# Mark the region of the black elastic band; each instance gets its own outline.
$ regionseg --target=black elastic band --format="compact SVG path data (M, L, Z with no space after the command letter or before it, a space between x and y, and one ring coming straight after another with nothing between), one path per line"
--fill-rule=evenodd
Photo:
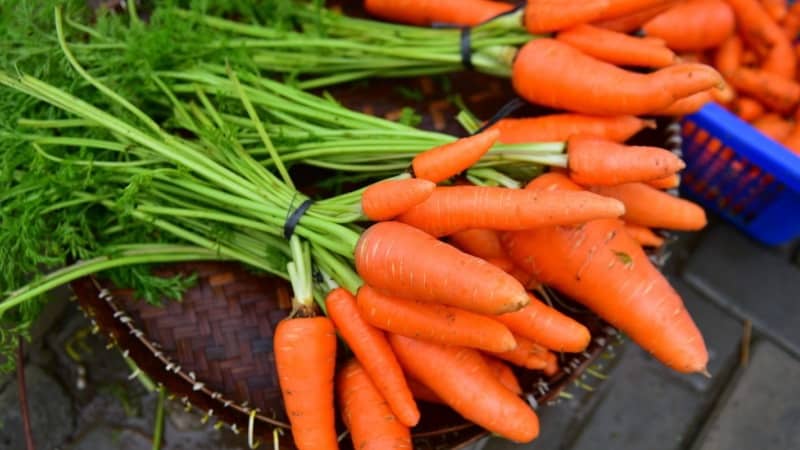
M485 130L512 113L526 104L526 102L519 97L515 97L504 105L489 119L478 129L472 134L477 134Z
M468 70L473 70L474 66L471 60L472 55L471 38L471 27L462 27L460 35L460 47L461 65Z
M307 199L300 204L295 210L288 215L286 220L284 224L283 231L285 239L289 240L294 233L295 229L299 222L301 218L305 213L313 204L313 200Z

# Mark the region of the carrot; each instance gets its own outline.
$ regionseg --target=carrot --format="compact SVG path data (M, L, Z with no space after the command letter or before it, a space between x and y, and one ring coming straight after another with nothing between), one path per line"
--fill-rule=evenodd
M672 2L664 2L640 9L636 12L610 19L601 20L593 23L593 25L611 30L625 33L629 33L638 30L643 25L653 18L672 7Z
M358 272L367 284L390 295L406 297L429 302L436 302L485 314L498 314L514 311L526 305L529 301L526 291L520 283L508 274L479 258L466 254L447 244L413 227L397 222L381 222L371 226L362 235L355 249L355 264Z
M760 117L765 113L765 110L761 103L754 99L748 97L740 96L735 100L732 111L744 121L751 122Z
M506 388L516 395L521 395L523 392L521 387L512 369L507 365L501 361L487 355L482 355L490 369L500 383Z
M532 275L523 269L516 265L514 265L512 269L507 272L520 282L524 286L529 289L533 289L536 282Z
M440 345L397 335L390 335L390 341L402 365L408 374L427 386L463 417L490 431L516 442L530 442L538 436L539 432L538 418L533 410L520 398L501 384L492 373L485 360L477 350L459 347Z
M479 160L488 151L498 138L500 134L497 130L487 130L487 131L455 141L432 149L419 154L414 157L412 163L413 172L416 177L438 183L447 179L467 169Z
M745 48L742 52L741 59L741 67L753 68L757 67L760 62L760 58L753 49L749 48Z
M754 121L752 125L765 135L774 140L780 142L787 138L794 127L793 122L783 119L779 114L767 114Z
M512 84L519 95L531 102L555 108L596 115L639 115L666 107L678 99L707 89L721 83L721 76L711 67L695 64L676 64L648 74L640 74L624 70L614 65L597 60L557 40L544 38L533 40L524 45L519 51L513 65Z
M497 187L471 186L438 187L430 198L398 217L399 221L420 229L434 236L446 236L457 232L475 228L483 228L499 230L517 230L540 226L579 223L593 218L610 217L617 217L624 212L623 207L617 202L580 192L563 194L535 193L522 190Z
M663 228L677 230L698 230L704 227L707 222L704 210L697 205L687 200L676 197L642 183L629 183L624 185L601 187L592 187L593 191L605 196L618 199L625 204L626 212L622 217L625 221L653 228Z
M486 0L364 0L365 9L372 15L387 20L415 25L427 26L437 23L442 23L465 26L473 26L513 9L513 5L505 3Z
M762 5L767 13L775 22L779 22L783 21L788 13L788 5L786 0L761 0Z
M680 186L681 180L680 175L676 174L666 177L648 181L645 183L657 189L672 189L676 188Z
M535 34L550 33L595 20L607 9L610 0L586 0L578 2L567 0L528 0L524 12L524 25L530 33Z
M786 39L784 32L769 15L759 2L758 0L726 0L729 6L733 9L736 19L739 32L743 35L744 39L755 51L759 55L763 57L767 55L775 44Z
M499 352L512 350L517 346L512 334L503 324L492 318L449 306L423 302L385 295L366 285L360 288L357 297L358 309L366 321L376 327L392 333L421 339L442 344L461 346Z
M638 243L625 232L624 223L615 219L589 221L581 227L547 227L519 232L505 233L503 237L507 251L516 263L533 272L537 279L555 288L588 307L610 323L620 329L667 366L684 373L705 371L708 355L701 335L685 308L679 296L649 260ZM572 189L578 188L565 177L554 175L544 179L536 179L525 189L559 189L560 185Z
M373 221L388 220L404 212L428 198L434 191L436 184L427 180L413 179L387 180L373 184L366 188L362 195L361 204L365 216Z
M800 127L796 123L791 131L782 141L783 145L789 149L796 154L800 156Z
M625 223L625 230L628 234L630 236L643 247L653 247L657 248L662 246L664 242L664 239L656 234L649 228L638 225Z
M714 59L714 65L721 74L727 77L741 66L742 66L742 61L743 43L740 37L735 34L731 34L720 46L717 50Z
M761 68L764 71L780 76L789 80L794 80L796 75L796 58L795 51L790 40L781 34L781 40L776 42L768 54L764 59Z
M800 31L800 2L795 1L789 8L788 12L781 25L785 35L790 41L794 42L797 38Z
M590 334L587 328L573 319L548 306L531 294L530 304L518 311L493 317L505 325L515 334L534 341L549 349L564 352L579 352L585 350L591 338Z
M556 39L570 45L586 54L603 61L618 65L657 68L669 66L677 62L677 57L669 48L629 35L589 25L583 24L565 30L558 33Z
M741 68L730 74L729 80L732 86L738 91L754 98L773 110L782 113L788 113L794 110L800 102L800 84L777 75L760 70Z
M545 357L548 349L533 341L515 334L514 337L517 343L517 347L511 351L503 352L492 352L491 355L497 358L510 362L515 365L533 370L539 370L544 368L547 364Z
M367 372L357 360L351 359L338 373L336 379L336 388L343 421L350 433L353 444L353 448L367 450L402 449L412 449L410 430L395 417L391 409Z
M722 0L689 0L681 2L644 24L642 29L647 36L657 37L664 40L669 48L676 51L699 51L714 48L720 45L733 34L735 27L735 19L733 11L729 5Z
M568 161L569 175L575 182L585 185L615 185L628 182L652 180L668 176L684 168L685 165L681 159L671 152L662 148L642 146L627 146L597 138L585 136L572 136L568 142Z
M507 144L532 142L565 141L574 134L584 134L599 137L618 142L624 142L640 131L645 128L655 128L655 122L628 115L610 117L576 114L553 114L544 116L525 118L509 118L501 120L491 127L500 131L500 141Z
M419 381L413 378L408 377L408 383L410 388L415 398L419 400L425 401L430 403L443 404L445 403L438 395L425 385Z
M558 360L557 356L551 352L546 352L544 357L546 364L542 370L546 375L551 376L555 375L558 371L559 367Z
M378 329L369 324L359 313L355 297L349 292L342 288L338 288L331 291L327 296L325 301L328 314L342 337L370 377L381 394L385 398L393 412L400 422L407 426L415 426L419 420L420 415L399 364L384 334Z
M307 317L281 320L274 331L274 354L276 367L286 412L290 422L293 439L298 449L319 450L323 449L338 450L334 411L334 383L336 351L336 337L333 324L327 317Z
M497 231L486 229L470 229L454 233L449 236L449 242L457 248L467 253L484 259L497 258L505 258L506 256Z
M608 6L600 17L600 20L605 20L622 17L661 5L671 5L675 3L675 0L610 0Z
M713 91L720 91L713 87L712 89L694 94L676 101L667 107L662 109L651 112L650 115L663 116L682 116L692 114L700 110L706 104L715 101ZM727 103L727 101L721 101L717 100L720 103ZM733 100L727 97L722 100ZM729 90L728 93L732 95L734 93Z

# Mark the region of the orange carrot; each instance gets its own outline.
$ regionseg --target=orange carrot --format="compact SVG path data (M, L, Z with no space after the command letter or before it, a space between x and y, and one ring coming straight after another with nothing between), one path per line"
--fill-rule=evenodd
M660 38L666 41L667 46L676 51L697 51L714 48L720 45L733 34L735 26L735 20L733 11L724 0L689 0L679 3L646 23L642 28L646 35Z
M767 114L754 121L752 125L765 135L774 140L780 142L787 138L794 127L793 122L784 119L779 114Z
M610 0L608 6L600 17L599 20L605 20L622 17L642 11L647 9L666 4L671 5L675 3L675 0Z
M657 248L662 246L664 242L664 239L656 234L649 228L638 225L625 223L625 230L628 234L630 236L643 247L653 247Z
M334 383L336 351L336 336L332 322L325 317L283 319L274 330L274 357L281 390L295 445L302 450L337 450L338 446L334 412Z
M543 369L547 364L545 357L548 349L533 341L518 335L513 336L517 343L517 347L511 351L503 352L492 352L491 355L509 362L517 366L535 370Z
M789 8L788 12L781 25L785 35L790 41L794 42L797 38L800 31L800 2L795 1Z
M680 186L681 178L677 173L667 177L648 181L645 183L657 189L661 189L663 190L668 189L672 189L676 188Z
M487 130L487 131L468 137L460 139L454 142L437 147L419 154L413 158L412 166L415 177L438 183L447 179L467 169L479 160L491 148L501 133L495 130Z
M760 62L760 58L753 49L749 48L745 48L742 52L741 59L741 67L753 68L757 67Z
M682 116L692 114L700 110L706 104L716 100L712 92L720 90L713 88L712 89L694 94L676 101L667 107L662 109L651 112L650 115L663 116ZM717 100L720 103L727 103L727 101L721 101ZM724 98L724 100L732 100L732 98ZM728 91L731 95L733 91Z
M465 418L490 431L516 442L530 442L538 436L539 432L538 418L532 409L520 398L501 384L493 374L480 353L473 349L440 345L397 335L390 335L390 341L402 365L408 374L425 384L457 412Z
M789 149L796 154L800 156L800 127L796 123L793 128L789 134L782 141L783 145Z
M654 122L628 115L615 117L591 116L579 114L553 114L544 116L525 118L509 118L500 120L490 128L499 130L501 134L499 140L504 143L518 143L558 141L565 141L574 134L584 134L599 137L618 142L624 142L643 129L656 127Z
M362 195L361 204L365 216L373 221L388 220L404 212L428 198L434 191L436 184L429 180L413 179L387 180L376 183L367 187Z
M358 309L366 321L376 327L392 333L444 344L475 348L483 350L500 352L514 349L516 345L513 335L503 324L492 318L449 306L423 302L385 295L366 285L360 288L357 297Z
M500 315L493 318L505 325L515 334L534 341L549 349L564 352L579 352L585 350L591 338L588 329L573 319L548 306L532 295L529 305L515 312Z
M751 122L760 117L765 113L765 110L761 103L754 99L748 97L740 96L735 100L733 107L733 112L740 117L743 121Z
M557 34L557 40L566 43L588 55L615 65L659 68L668 66L677 62L677 57L670 49L662 45L655 45L651 42L626 34L584 24L567 29Z
M521 387L512 369L507 365L501 361L487 355L482 355L490 369L500 383L506 388L516 395L521 395L523 392Z
M629 33L638 30L643 25L653 18L672 7L672 2L664 2L640 9L636 12L611 19L596 21L593 25L611 30L625 33Z
M625 221L653 228L663 228L677 230L698 230L704 227L707 222L704 210L697 205L687 200L676 197L642 183L629 183L624 185L601 187L592 187L593 191L605 196L618 199L625 204L626 212L622 217Z
M572 136L568 142L568 160L569 176L579 184L588 185L615 185L629 182L653 180L671 175L685 167L683 161L670 151L661 148L641 146L627 146L597 138L585 136Z
M355 297L343 288L338 288L331 291L327 296L325 301L328 314L344 340L361 363L379 391L389 404L395 416L406 426L415 426L419 420L420 415L399 364L391 349L385 336L380 330L367 323L359 313Z
M765 56L769 53L775 44L786 39L784 32L769 15L759 2L758 0L726 0L728 4L733 10L736 18L738 30L743 36L745 41L753 48L758 55Z
M505 258L506 256L497 231L486 229L469 229L451 234L449 238L450 243L459 249L467 253L484 259L497 258Z
M517 310L528 304L529 300L525 289L516 279L485 261L462 252L413 227L397 222L381 222L371 226L362 235L355 249L355 263L358 273L367 284L390 295L406 297L429 302L436 302L485 314L499 314Z
M558 371L559 365L557 356L553 353L548 351L544 356L546 364L542 370L546 375L551 376L555 375Z
M794 80L796 75L796 57L794 48L790 40L781 34L781 39L774 44L771 50L764 59L761 68L763 71L777 75L789 80Z
M438 395L425 385L419 381L413 378L408 377L408 383L410 388L415 398L419 400L425 401L430 403L443 404L445 403Z
M779 22L783 21L788 13L788 5L786 0L761 0L762 5L767 13L775 22Z
M800 102L800 84L777 75L760 70L741 68L731 74L729 78L731 85L738 91L756 99L768 107L782 113L788 113L794 110Z
M648 74L635 73L595 59L557 40L544 38L533 40L524 45L519 51L513 65L512 83L517 93L528 101L555 108L597 115L639 115L666 107L678 99L710 88L721 83L722 77L711 67L697 64L676 64Z
M374 16L391 21L416 25L428 26L437 23L442 23L465 26L473 26L506 12L514 7L507 3L484 0L364 0L365 9Z
M535 34L549 33L596 20L607 8L610 0L586 0L578 2L567 0L528 0L524 12L524 25L529 32Z
M721 74L727 77L742 65L742 60L743 44L741 39L738 35L733 34L724 41L717 50L714 59L714 65Z
M336 388L343 421L350 433L353 444L353 448L366 450L401 449L412 449L411 436L409 428L400 422L396 417L371 378L357 360L351 359L338 373L336 379Z
M524 286L529 289L533 289L535 287L534 284L537 284L536 280L532 276L532 275L523 269L516 265L514 265L512 269L507 272L520 282Z
M437 237L449 235L459 231L476 228L483 228L499 230L519 230L538 226L579 223L593 218L608 217L617 217L625 211L619 203L583 192L551 194L496 187L471 186L438 187L429 199L398 217L399 221L413 226Z
M514 261L534 273L537 278L583 304L624 332L663 363L677 371L689 373L705 371L708 355L702 337L685 308L682 301L666 280L650 262L640 246L625 231L624 224L618 219L590 221L580 227L545 227L526 231L505 233L503 237L507 250ZM565 177L554 174L546 178L538 177L526 189L558 189L561 185L573 190L577 187Z

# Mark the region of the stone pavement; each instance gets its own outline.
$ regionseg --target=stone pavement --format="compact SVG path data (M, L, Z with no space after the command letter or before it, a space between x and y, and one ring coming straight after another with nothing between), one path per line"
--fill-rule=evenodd
M724 224L714 224L702 233L684 236L675 245L666 270L704 335L709 349L711 377L679 375L665 368L631 342L621 346L616 357L598 377L588 374L580 381L592 391L576 386L569 390L574 398L540 408L542 436L532 444L518 445L496 438L483 439L468 450L674 450L711 450L800 449L800 335L800 268L797 264L799 247L765 249ZM136 381L127 379L131 371L116 350L105 350L103 339L88 333L88 324L73 304L63 302L50 317L47 336L36 340L27 363L27 382L38 449L88 450L93 449L150 449L156 398ZM198 417L169 402L163 450L245 449L242 438L201 425ZM15 382L9 378L0 382L0 450L23 448ZM744 323L753 323L747 358L742 358Z

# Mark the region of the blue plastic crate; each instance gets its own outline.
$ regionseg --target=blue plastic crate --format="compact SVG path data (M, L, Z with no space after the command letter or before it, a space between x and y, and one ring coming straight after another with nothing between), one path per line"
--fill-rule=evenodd
M768 245L777 245L800 237L800 157L776 142L768 138L748 124L718 105L713 103L705 106L698 112L682 119L683 155L687 165L682 181L681 190L683 194L724 218L757 240Z

